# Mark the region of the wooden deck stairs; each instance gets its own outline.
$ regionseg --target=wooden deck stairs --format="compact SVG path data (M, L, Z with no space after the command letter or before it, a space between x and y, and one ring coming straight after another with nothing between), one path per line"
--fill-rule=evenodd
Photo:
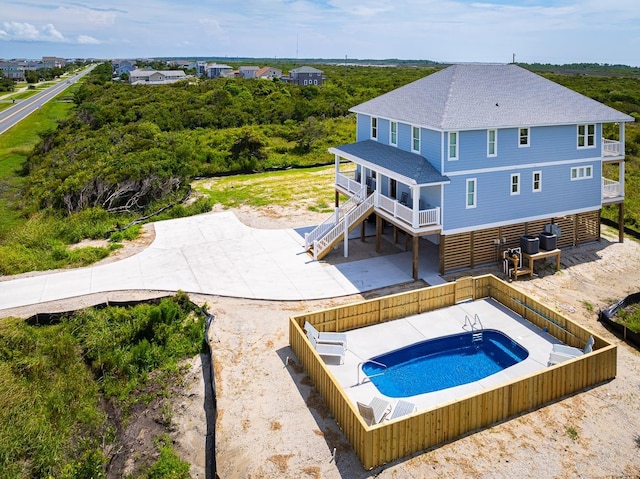
M367 196L366 186L363 190L357 193L339 208L326 220L309 233L305 234L305 251L313 254L314 260L320 260L325 256L338 244L354 229L362 223L374 210L374 202L375 198L373 193Z

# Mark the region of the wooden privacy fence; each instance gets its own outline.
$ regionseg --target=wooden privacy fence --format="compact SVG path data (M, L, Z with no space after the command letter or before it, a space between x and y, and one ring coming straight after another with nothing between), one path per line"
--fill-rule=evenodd
M289 338L290 345L328 406L339 425L366 469L374 467L454 439L464 434L504 420L595 384L614 378L616 374L617 347L490 274L473 278L464 278L456 282L383 297L297 316L290 317ZM304 321L308 321L320 331L346 331L422 313L450 306L461 300L456 297L478 299L491 297L565 343L581 348L591 334L596 339L593 352L447 404L368 427L344 390L311 345L303 330Z

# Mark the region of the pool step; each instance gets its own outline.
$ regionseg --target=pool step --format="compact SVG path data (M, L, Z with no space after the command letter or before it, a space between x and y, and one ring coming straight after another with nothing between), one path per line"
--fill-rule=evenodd
M483 335L482 331L477 331L472 334L472 341L473 343L482 341L483 339Z

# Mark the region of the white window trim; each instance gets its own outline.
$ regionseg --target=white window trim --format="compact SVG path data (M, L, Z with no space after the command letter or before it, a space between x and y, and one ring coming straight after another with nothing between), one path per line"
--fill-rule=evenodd
M411 129L411 151L416 153L420 153L421 145L421 128L417 126L412 126ZM418 130L418 149L414 149L414 130Z
M496 129L490 129L488 130L487 131L487 157L497 157L498 147L498 130ZM490 154L490 143L491 145L490 138L491 132L494 132L494 139L493 143L494 147L494 152Z
M531 142L531 128L529 127L519 127L518 129L518 133L517 137L518 145L519 148L526 148L530 146ZM527 136L526 134L527 139L527 143L525 144L521 144L520 139L521 141L521 130L527 130Z
M537 192L541 192L542 190L542 171L538 170L539 171L533 171L532 174L532 192L536 193ZM537 189L536 189L535 185L536 181L536 175L540 176L538 181L539 185Z
M576 134L577 132L576 141L576 145L578 149L592 149L596 148L596 133L597 129L594 123L588 124L578 124L576 127ZM585 130L584 137L585 146L579 146L580 134L580 127L583 126ZM593 126L594 131L593 136L593 145L588 145L588 139L590 135L588 133L589 126Z
M370 119L370 138L377 141L378 137L378 118L373 116Z
M515 173L517 174L511 174L510 179L510 195L513 196L518 195L520 194L521 184L521 180L520 173ZM513 190L514 185L516 186L516 191ZM514 183L514 179L516 179L516 182Z
M398 144L398 123L394 121L390 121L389 126L389 144L393 146L397 146ZM395 143L393 140L393 127L395 124Z
M578 167L572 167L571 170L570 177L571 181L575 181L591 179L593 178L593 165L585 165ZM575 177L574 176L574 171L576 172ZM588 174L586 173L589 169Z
M447 153L446 153L448 161L457 161L459 157L460 140L460 136L458 131L447 132ZM455 156L450 156L451 150L451 133L455 134L456 141L455 146Z
M477 178L470 178L466 180L465 191L465 203L466 209L471 209L477 207ZM473 196L473 201L471 205L469 203L469 183L473 183L474 187Z

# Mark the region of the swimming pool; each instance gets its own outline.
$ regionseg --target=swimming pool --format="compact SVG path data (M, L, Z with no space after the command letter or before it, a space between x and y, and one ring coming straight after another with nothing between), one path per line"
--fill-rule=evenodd
M407 397L436 391L477 381L498 372L522 361L528 356L528 351L503 333L496 330L484 330L476 333L468 332L423 341L372 358L362 365L362 369L381 393L389 397Z

